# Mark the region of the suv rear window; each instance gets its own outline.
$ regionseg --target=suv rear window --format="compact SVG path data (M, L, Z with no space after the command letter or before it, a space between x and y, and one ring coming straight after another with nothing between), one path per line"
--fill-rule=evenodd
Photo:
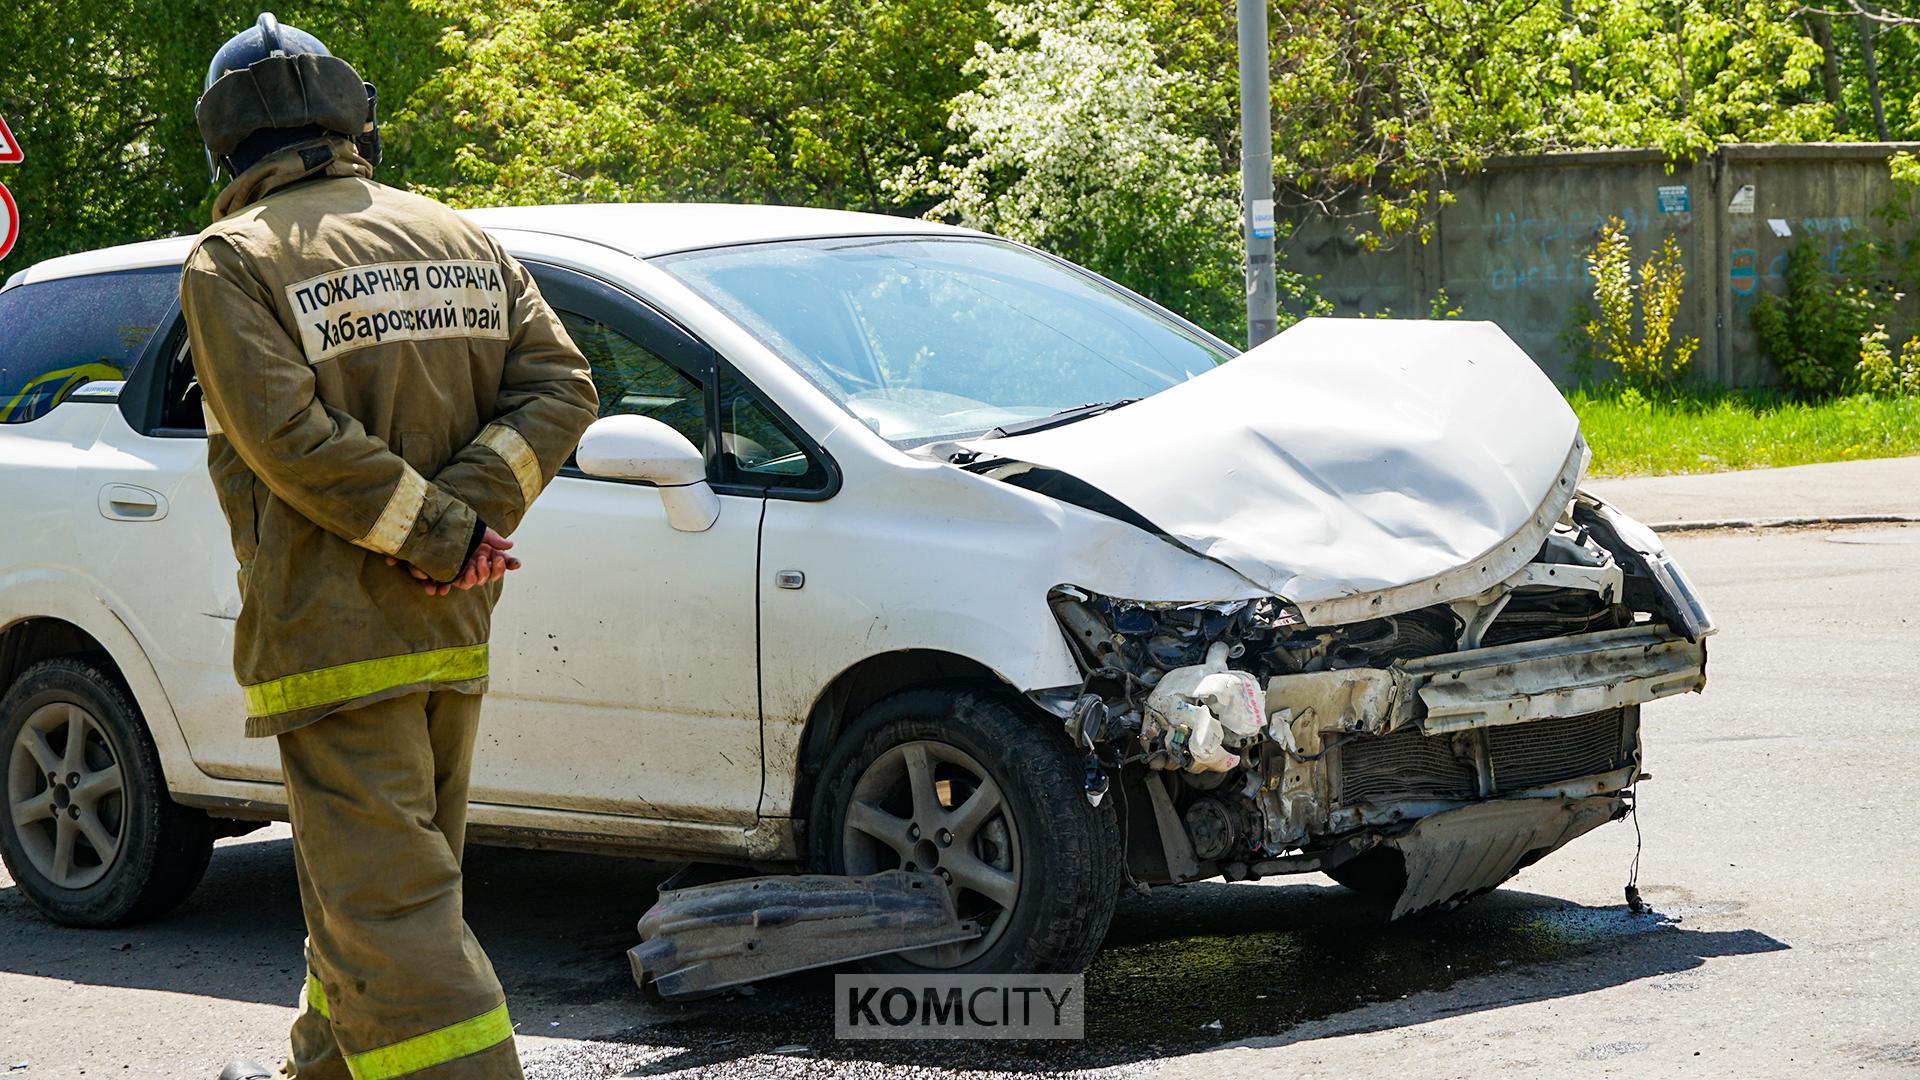
M44 415L79 387L90 382L124 380L178 295L179 269L164 267L91 275L26 284L0 292L0 423L25 423Z

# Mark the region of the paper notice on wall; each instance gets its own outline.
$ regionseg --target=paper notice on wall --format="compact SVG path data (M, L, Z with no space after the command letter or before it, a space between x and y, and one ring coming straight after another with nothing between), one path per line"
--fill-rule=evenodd
M1683 184L1676 185L1661 185L1656 188L1656 198L1659 211L1663 214L1691 213L1690 194L1687 186Z
M1731 214L1753 214L1755 210L1755 185L1747 184L1739 188L1728 204L1727 212Z
M1787 220L1778 218L1769 218L1767 223L1774 236L1784 238L1792 236L1792 230Z

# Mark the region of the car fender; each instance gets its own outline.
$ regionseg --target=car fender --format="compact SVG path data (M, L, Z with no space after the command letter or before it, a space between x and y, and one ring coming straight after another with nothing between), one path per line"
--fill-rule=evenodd
M188 783L209 781L192 762L185 737L172 705L142 643L119 611L105 598L108 591L101 581L65 568L46 566L23 566L0 574L0 634L29 619L52 619L69 623L99 642L127 684L145 720L170 791L176 791Z
M1143 600L1212 601L1260 596L1263 590L1229 569L1125 522L935 460L901 454L889 447L869 458L853 440L836 433L828 446L848 473L842 492L824 503L770 499L763 519L760 646L765 784L760 812L776 816L790 812L796 792L805 729L823 695L852 667L891 653L946 654L985 669L1018 693L1077 685L1083 677L1048 601L1055 586L1066 585ZM779 577L796 573L799 587L777 585Z

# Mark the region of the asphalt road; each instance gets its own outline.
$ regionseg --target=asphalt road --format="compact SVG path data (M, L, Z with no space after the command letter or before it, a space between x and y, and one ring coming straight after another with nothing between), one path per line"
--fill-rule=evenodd
M1911 831L1920 816L1920 527L1871 529L1689 534L1671 542L1724 627L1713 644L1708 693L1647 708L1641 888L1655 913L1628 914L1620 895L1636 845L1632 824L1605 826L1456 914L1387 926L1376 908L1317 876L1255 885L1198 884L1125 901L1088 981L1089 1039L1072 1045L840 1043L831 1038L825 977L798 977L696 1006L647 1005L633 990L622 954L661 871L635 861L478 848L471 853L467 913L507 984L529 1077L927 1075L969 1072L1326 1076L1643 1075L1753 1076L1898 1075L1920 1070L1919 860ZM284 830L223 842L205 884L183 909L158 924L122 931L72 931L42 922L0 874L0 1073L8 1077L209 1077L236 1050L276 1061L298 989L302 931Z

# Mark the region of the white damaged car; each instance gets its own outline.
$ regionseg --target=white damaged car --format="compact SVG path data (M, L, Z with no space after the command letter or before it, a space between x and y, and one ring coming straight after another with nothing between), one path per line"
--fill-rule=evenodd
M514 539L525 560L500 605L472 799L475 839L833 874L930 873L971 929L966 939L884 958L895 967L957 971L1077 971L1099 946L1119 891L1133 885L1321 871L1406 913L1469 897L1629 808L1640 769L1639 706L1703 686L1708 614L1653 534L1578 488L1588 454L1569 406L1520 349L1490 323L1309 320L1244 355L1163 309L1061 260L991 237L904 219L766 207L576 206L475 211L472 216L529 266L592 364L605 414ZM212 839L285 814L273 742L245 739L228 659L238 600L230 541L205 470L204 424L172 290L186 239L57 258L15 275L0 297L0 489L12 510L0 540L0 850L21 890L53 918L97 926L157 914L183 899L205 869Z

